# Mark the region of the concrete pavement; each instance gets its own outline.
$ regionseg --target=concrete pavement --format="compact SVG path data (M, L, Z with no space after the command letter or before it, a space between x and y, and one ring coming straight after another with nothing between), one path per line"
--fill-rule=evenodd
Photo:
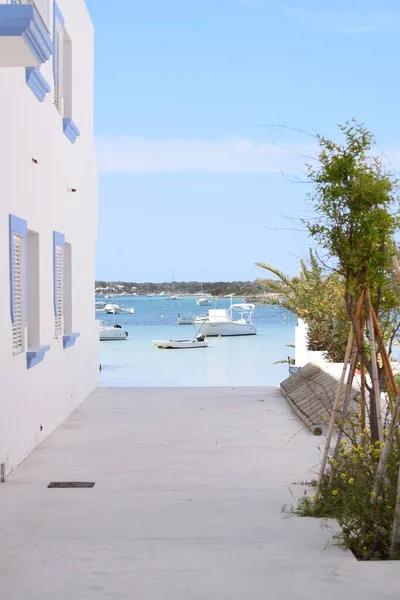
M293 500L288 487L294 481L309 480L318 461L317 445L323 440L307 434L276 388L103 388L98 390L0 486L0 597L5 600L85 600L100 599L125 600L277 600L302 599L348 600L356 598L388 600L400 595L399 563L358 563L352 555L335 548L324 549L331 536L315 519L284 518L280 506ZM96 481L93 489L47 489L50 481Z

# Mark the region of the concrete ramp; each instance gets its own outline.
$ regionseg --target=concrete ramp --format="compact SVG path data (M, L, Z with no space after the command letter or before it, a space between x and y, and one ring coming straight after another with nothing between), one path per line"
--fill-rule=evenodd
M336 369L334 374L329 373L320 366L313 363L309 363L281 383L281 390L291 407L297 415L310 430L316 435L321 435L326 428L330 418L338 384L340 369ZM359 393L356 389L353 389L351 396L351 404L355 403ZM343 403L346 388L344 387L341 403Z

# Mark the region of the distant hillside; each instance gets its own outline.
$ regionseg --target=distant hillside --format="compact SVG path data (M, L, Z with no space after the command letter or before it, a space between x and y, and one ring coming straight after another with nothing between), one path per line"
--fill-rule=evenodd
M170 282L157 283L147 282L142 283L136 282L117 281L113 282L100 281L96 281L96 289L111 287L115 291L140 294L140 295L151 294L158 294L162 292L168 293L195 294L200 294L201 283L197 281L187 282L175 282L171 284ZM203 282L203 293L210 294L214 296L225 296L229 294L240 297L258 297L270 292L270 290L267 285L261 284L257 281L235 281L231 282Z

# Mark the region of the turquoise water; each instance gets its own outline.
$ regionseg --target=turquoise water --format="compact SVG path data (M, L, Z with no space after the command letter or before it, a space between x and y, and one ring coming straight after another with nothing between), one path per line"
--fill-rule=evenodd
M208 307L197 307L196 298L188 297L171 300L161 297L123 296L108 300L124 308L135 308L135 314L108 315L97 312L96 318L112 324L118 323L129 332L128 340L100 342L102 372L100 377L102 386L244 386L278 385L287 375L287 365L277 365L273 362L293 355L293 349L285 346L294 342L295 317L282 309L269 306L257 306L253 315L258 335L252 336L209 338L208 348L181 350L161 350L153 346L152 339L194 339L194 326L177 326L177 314L188 316L207 314ZM218 308L227 308L231 302L228 298L218 301ZM243 300L235 299L237 303Z

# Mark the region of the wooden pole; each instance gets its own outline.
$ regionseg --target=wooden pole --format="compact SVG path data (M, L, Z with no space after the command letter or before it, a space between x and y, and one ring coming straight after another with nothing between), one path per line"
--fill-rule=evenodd
M375 475L373 491L375 492L375 497L372 498L372 502L375 502L381 491L383 479L386 467L387 458L390 450L400 414L400 394L398 392L390 424L383 449L382 450Z
M322 481L325 471L333 432L339 410L341 397L343 389L344 381L353 345L354 337L353 326L351 325L341 376L338 385L328 431L322 460L316 486L315 497L312 503L314 511L316 502L319 495Z
M353 382L355 374L356 367L358 356L358 350L356 345L354 343L348 376L346 386L346 390L345 397L343 405L342 414L343 420L347 414L351 395ZM341 428L337 437L333 456L335 459L339 451L343 435L343 428ZM330 471L329 486L331 485L333 480L334 474L334 469Z
M366 383L365 364L361 358L360 365L360 420L362 432L366 427L366 394L365 396L366 388ZM365 319L363 314L361 314L360 321L360 332L361 344L364 345Z
M383 442L383 433L380 398L380 391L378 371L376 350L373 319L372 312L373 311L369 289L366 293L367 296L369 332L370 338L371 365L372 371L372 379L374 394L374 405L375 410L371 410L370 420L372 420L374 412L375 414L378 440ZM373 431L374 423L371 423L371 434Z
M389 356L387 352L383 337L376 314L372 307L372 316L375 330L376 330L378 342L379 347L382 358L384 369L393 391L395 397L397 395L398 391L397 385L392 370Z
M400 465L399 468L398 481L397 488L397 492L395 510L395 514L391 544L391 554L390 558L394 559L397 551L400 550Z

